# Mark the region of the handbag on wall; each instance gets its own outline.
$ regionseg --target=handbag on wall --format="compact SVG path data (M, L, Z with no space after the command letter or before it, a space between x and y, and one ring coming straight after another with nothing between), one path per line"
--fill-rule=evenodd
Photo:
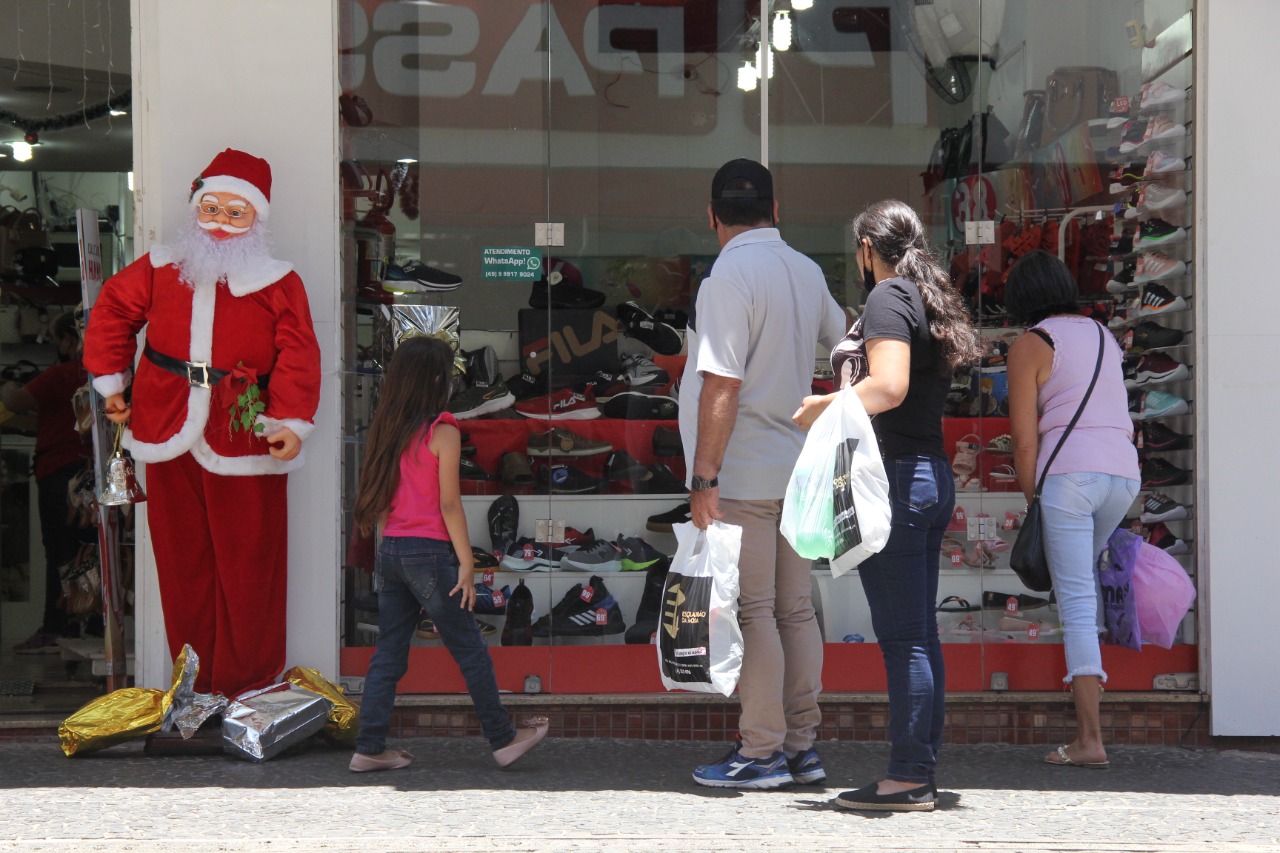
M1023 584L1031 591L1046 592L1052 588L1052 580L1044 547L1043 520L1040 498L1049 470L1070 433L1080 418L1094 389L1100 372L1105 346L1103 327L1099 323L1099 351L1092 379L1073 418L1068 424L1043 469L1023 523L1010 553L1010 565Z
M1086 66L1056 68L1047 78L1045 89L1045 102L1040 141L1041 147L1051 144L1063 133L1080 122L1107 116L1111 102L1118 94L1118 78L1115 71L1100 67Z

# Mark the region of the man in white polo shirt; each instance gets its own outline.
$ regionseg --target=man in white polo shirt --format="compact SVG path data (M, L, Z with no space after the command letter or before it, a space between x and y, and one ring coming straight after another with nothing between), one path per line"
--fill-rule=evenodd
M744 660L739 686L741 743L719 762L698 767L692 775L699 784L717 787L768 788L826 780L822 764L812 745L822 716L816 701L821 689L822 639L811 600L810 562L798 556L779 531L783 496L805 436L790 419L809 391L818 345L827 353L849 328L846 315L831 296L819 266L784 243L776 226L777 208L770 171L758 162L739 158L720 167L713 180L708 222L718 237L722 251L699 290L687 333L688 357L680 389L680 427L686 454L693 523L704 530L714 518L742 527L739 616L744 638Z

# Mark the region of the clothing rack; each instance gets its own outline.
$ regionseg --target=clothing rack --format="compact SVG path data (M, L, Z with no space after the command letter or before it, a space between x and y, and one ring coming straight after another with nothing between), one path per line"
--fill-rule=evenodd
M1057 255L1060 260L1065 260L1065 245L1067 233L1066 225L1073 219L1086 214L1109 213L1114 213L1114 205L1097 205L1070 208L1066 207L1033 209L1025 209L996 215L1000 221L1016 218L1021 222L1030 219L1046 219L1050 217L1062 216L1058 237L1058 246Z

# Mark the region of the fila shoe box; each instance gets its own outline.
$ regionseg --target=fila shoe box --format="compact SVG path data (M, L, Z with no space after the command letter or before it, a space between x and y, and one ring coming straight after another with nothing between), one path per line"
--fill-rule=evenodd
M587 379L598 371L619 372L618 339L621 335L617 318L603 307L592 309L521 309L518 314L520 369L537 377L551 370L553 386L561 386Z

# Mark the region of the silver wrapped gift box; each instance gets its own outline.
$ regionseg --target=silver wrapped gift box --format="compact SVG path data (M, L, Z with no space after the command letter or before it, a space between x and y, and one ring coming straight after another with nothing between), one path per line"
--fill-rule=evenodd
M225 750L234 755L256 761L266 760L303 741L324 728L332 703L327 698L289 683L282 683L243 695L229 705L224 713L222 730Z

